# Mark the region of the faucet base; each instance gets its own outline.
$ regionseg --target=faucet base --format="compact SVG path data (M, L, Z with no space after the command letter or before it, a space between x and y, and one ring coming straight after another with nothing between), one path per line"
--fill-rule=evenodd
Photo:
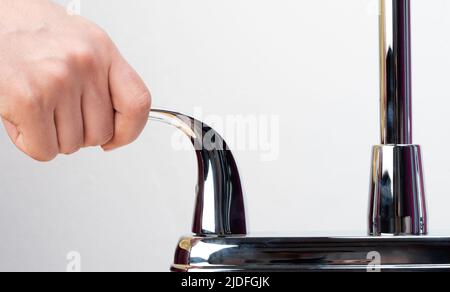
M192 237L181 238L179 243L171 270L177 272L263 272L282 271L305 272L343 271L356 272L366 272L379 271L383 272L404 271L450 271L450 237L433 237L429 236L409 237L202 237Z
M426 235L428 232L428 225L425 192L421 150L420 146L416 145L380 145L373 148L370 190L369 227L369 235L378 236L383 234L400 235Z

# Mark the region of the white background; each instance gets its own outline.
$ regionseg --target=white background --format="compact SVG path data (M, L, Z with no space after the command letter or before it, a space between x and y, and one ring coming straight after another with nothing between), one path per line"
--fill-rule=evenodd
M262 162L258 152L240 151L235 153L242 172L252 232L301 233L312 231L325 235L343 231L365 233L371 145L378 143L378 24L376 1L350 0L129 0L81 0L81 13L107 30L123 53L152 89L155 106L193 114L194 107L201 107L204 114L280 115L280 158L273 162ZM0 130L0 270L65 271L67 263L66 256L71 250L81 252L83 271L165 271L169 269L178 237L190 232L196 173L194 153L174 150L171 145L172 128L150 123L140 140L130 147L107 155L96 149L85 150L71 157L61 157L49 164L36 163L25 157L12 146L4 132ZM448 85L450 81L450 3L446 0L413 1L415 142L424 146L431 230L449 230L450 132L450 99Z

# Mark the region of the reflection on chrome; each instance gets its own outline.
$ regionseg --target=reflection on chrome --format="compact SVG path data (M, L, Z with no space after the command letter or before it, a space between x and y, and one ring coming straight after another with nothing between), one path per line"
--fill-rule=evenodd
M172 271L183 272L241 271L252 272L293 271L297 272L308 271L345 271L364 272L375 269L381 271L450 271L450 237L412 236L406 237L399 236L395 237L244 237L190 237L183 239L189 243L189 249L177 248ZM375 252L380 255L380 264L375 266L369 256Z
M450 236L427 236L428 225L421 150L420 146L412 144L411 61L410 0L379 0L381 5L380 32L381 64L381 145L373 147L372 167L370 183L369 236L337 237L276 237L272 236L262 237L247 236L243 195L238 170L230 150L225 147L221 150L209 148L218 141L225 143L211 128L187 116L171 112L156 110L152 113L152 118L174 125L188 135L195 146L201 143L205 132L212 131L218 140L199 148L195 147L198 160L199 176L193 231L195 235L182 238L178 245L172 267L173 271L360 271L450 271ZM272 215L273 210L266 210L267 215ZM375 262L373 256L377 254Z
M411 29L410 0L380 0L381 15L380 20L381 106L381 146L375 146L373 150L370 189L370 201L368 223L370 235L425 235L428 231L428 223L421 149L419 145L413 145L412 132L411 41Z
M374 235L392 234L395 235L424 235L428 233L427 215L424 182L422 168L421 150L419 146L415 145L398 145L394 146L384 145L382 146L375 146L373 152L370 207L369 212L369 234Z
M247 233L245 209L243 195L240 178L237 166L233 156L226 144L218 133L208 126L188 116L182 114L169 111L153 109L150 115L150 119L156 121L160 121L176 127L185 133L191 140L196 152L198 165L198 172L197 195L193 227L193 233L197 235L218 235L222 236L233 235L243 235ZM206 133L210 139L204 139Z

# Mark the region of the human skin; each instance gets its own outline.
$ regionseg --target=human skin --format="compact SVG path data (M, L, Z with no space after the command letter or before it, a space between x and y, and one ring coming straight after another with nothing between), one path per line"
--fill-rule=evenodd
M19 149L32 158L39 161L50 161L60 154L71 154L85 147L100 146L107 151L126 145L137 139L146 124L151 106L151 96L149 90L136 72L126 61L106 33L96 25L81 17L69 15L64 8L46 0L0 0L0 115L10 138Z

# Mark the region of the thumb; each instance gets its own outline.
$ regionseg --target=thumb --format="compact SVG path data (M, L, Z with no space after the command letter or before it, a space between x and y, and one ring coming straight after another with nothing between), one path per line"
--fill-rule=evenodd
M103 145L103 150L111 150L128 144L134 141L140 134L146 125L151 107L151 95L149 90L139 75L125 60L118 52L113 59L109 74L109 83L112 101L115 112L115 129L113 139L105 145Z

